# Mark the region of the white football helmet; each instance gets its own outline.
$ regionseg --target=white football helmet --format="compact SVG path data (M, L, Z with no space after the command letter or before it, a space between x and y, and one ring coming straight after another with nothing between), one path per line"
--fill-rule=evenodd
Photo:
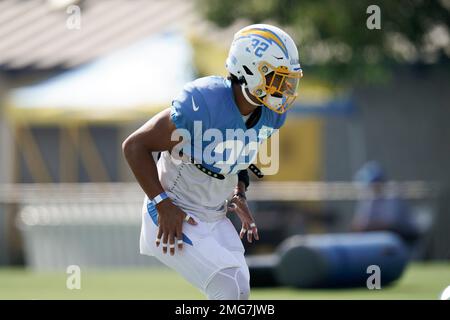
M235 34L226 62L226 67L229 73L237 77L240 81L244 96L249 103L256 105L248 96L245 89L247 89L259 102L277 113L283 113L291 106L297 96L297 91L299 80L303 75L299 60L298 50L292 38L284 31L276 27L265 24L255 24L246 27L240 30Z

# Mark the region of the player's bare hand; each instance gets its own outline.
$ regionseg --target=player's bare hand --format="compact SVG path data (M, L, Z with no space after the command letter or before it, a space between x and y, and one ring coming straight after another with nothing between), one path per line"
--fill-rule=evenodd
M182 226L184 221L192 225L197 225L197 222L189 215L172 203L171 199L166 199L157 205L158 215L158 223L159 227L156 242L156 247L162 246L163 253L167 254L167 249L169 247L170 255L174 255L175 251L176 243L179 250L182 250L183 246L182 233Z
M252 243L253 239L259 240L258 230L255 223L254 219L247 204L247 200L241 196L235 195L231 200L229 205L228 210L237 214L241 221L242 225L240 233L241 240L246 234L248 242Z

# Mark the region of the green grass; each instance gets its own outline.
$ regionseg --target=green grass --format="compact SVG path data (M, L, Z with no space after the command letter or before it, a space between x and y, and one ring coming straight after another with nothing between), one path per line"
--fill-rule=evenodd
M67 290L66 285L67 275L64 270L59 273L37 273L23 269L0 269L0 299L204 299L203 295L195 288L185 281L177 274L170 270L149 268L150 269L114 270L92 270L82 271L81 290ZM358 289L304 290L285 288L252 289L251 298L256 299L438 299L439 295L450 283L450 263L416 264L409 266L399 281L392 285L378 290Z

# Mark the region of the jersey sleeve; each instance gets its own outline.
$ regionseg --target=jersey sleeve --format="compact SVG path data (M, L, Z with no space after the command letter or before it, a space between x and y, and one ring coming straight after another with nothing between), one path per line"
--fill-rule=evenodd
M277 133L280 128L282 127L285 122L286 118L286 113L280 114L274 113L276 112L271 112L269 116L268 125L269 129L267 129L261 133L260 134L262 138L263 136L265 140L266 139L270 138L273 134Z
M287 112L286 112L282 114L279 114L275 120L274 127L274 129L280 129L284 124L287 116Z
M191 85L189 83L182 91L178 97L172 101L171 111L170 115L172 121L178 129L183 129L188 130L192 137L199 133L197 131L201 126L202 131L208 128L210 124L210 117L208 107L200 91Z

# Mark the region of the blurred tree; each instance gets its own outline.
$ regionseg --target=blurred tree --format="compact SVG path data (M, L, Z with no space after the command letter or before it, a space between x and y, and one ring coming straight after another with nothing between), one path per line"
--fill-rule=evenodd
M315 74L333 81L353 82L363 80L376 81L384 78L391 67L396 64L431 64L444 63L448 69L450 58L450 0L401 0L397 1L387 0L372 1L366 0L353 1L349 0L325 0L321 1L311 0L197 0L199 7L207 19L222 27L228 26L238 19L248 19L251 23L271 22L287 29L300 45L301 61L305 67L316 67ZM366 22L374 12L367 9L372 3L380 7L381 29L369 29Z

